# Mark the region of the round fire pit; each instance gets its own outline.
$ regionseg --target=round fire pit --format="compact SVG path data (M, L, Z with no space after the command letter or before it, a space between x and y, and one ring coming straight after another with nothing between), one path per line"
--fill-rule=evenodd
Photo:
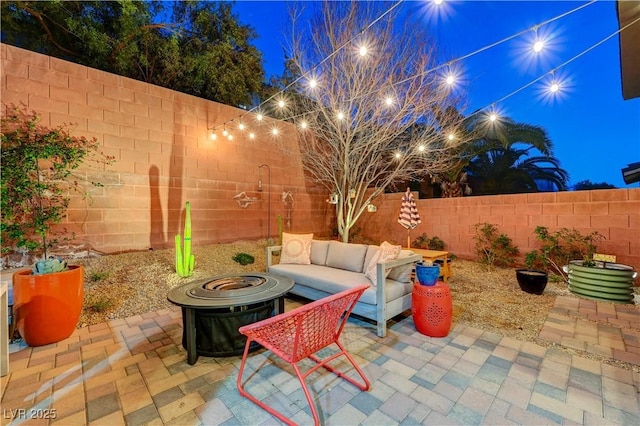
M247 338L238 332L239 327L265 319L284 311L284 294L293 287L293 279L279 275L260 273L218 276L191 282L171 289L168 294L168 300L182 308L183 324L183 346L187 351L189 364L195 363L198 355L211 356L230 356L242 354ZM250 350L258 349L259 345L253 345Z

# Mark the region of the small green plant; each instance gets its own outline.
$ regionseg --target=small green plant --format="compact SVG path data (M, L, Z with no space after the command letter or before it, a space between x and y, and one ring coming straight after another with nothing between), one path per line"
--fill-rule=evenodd
M254 256L251 255L247 253L242 252L240 253L236 253L232 258L234 261L244 266L248 265L249 264L253 264L255 260Z
M488 223L479 223L475 225L476 232L474 239L476 242L475 248L480 262L486 265L489 271L495 266L506 267L514 265L517 257L519 253L519 249L513 245L511 238L504 234L499 234L498 229L495 225Z
M527 267L551 272L555 276L565 280L567 279L567 275L562 268L572 260L582 260L588 263L592 261L593 254L596 252L598 242L604 239L604 236L595 231L583 236L577 229L562 228L554 232L549 232L548 228L543 226L537 226L534 231L537 238L541 245L541 248L526 253L525 258L525 263Z
M51 258L39 260L35 262L32 268L32 274L37 275L50 273L59 272L63 271L67 269L67 262L61 258L49 257Z
M111 308L115 304L111 298L104 296L98 296L93 300L86 305L87 309L99 313L104 312Z
M105 271L93 271L89 274L88 279L88 281L94 283L105 279L109 276L109 272Z
M415 239L412 243L412 247L424 249L437 250L441 251L445 249L446 246L443 240L436 236L429 238L425 232Z

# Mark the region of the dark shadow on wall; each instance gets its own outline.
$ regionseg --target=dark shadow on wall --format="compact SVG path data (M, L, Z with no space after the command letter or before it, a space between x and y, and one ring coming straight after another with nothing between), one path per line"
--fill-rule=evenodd
M153 165L149 169L149 180L150 202L150 248L157 248L164 247L166 243L166 236L164 232L164 223L162 207L159 188L160 175L158 166Z
M176 143L174 139L170 157L169 174L168 203L168 225L167 227L169 240L166 243L167 247L174 247L175 243L175 235L180 233L180 221L182 216L183 206L182 196L183 188L183 182L184 160L185 152L183 143Z

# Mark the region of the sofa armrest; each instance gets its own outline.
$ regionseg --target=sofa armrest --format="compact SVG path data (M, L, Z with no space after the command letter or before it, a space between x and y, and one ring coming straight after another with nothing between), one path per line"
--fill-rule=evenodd
M282 247L282 245L278 245L274 246L267 246L266 249L266 271L269 272L269 268L273 263L273 253L276 252L281 251Z
M376 286L376 303L379 309L386 304L386 294L384 290L384 285L379 284L381 283L385 283L386 277L385 271L390 268L401 265L409 264L418 262L422 260L422 255L416 254L404 258L378 263L376 266L377 282L379 285Z

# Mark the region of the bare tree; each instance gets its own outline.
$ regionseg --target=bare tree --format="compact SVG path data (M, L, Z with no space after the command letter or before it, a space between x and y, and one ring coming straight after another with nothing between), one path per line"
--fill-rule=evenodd
M294 20L294 33L289 71L299 79L294 86L296 103L295 107L303 165L310 176L337 196L336 212L338 230L344 242L348 241L350 231L371 201L392 184L447 171L452 164L454 147L463 142L454 136L460 117L455 107L458 102L445 82L434 42L425 31L425 26L418 23L398 20L396 9L390 4L378 2L328 2L322 4L312 18L310 27L296 35L301 23ZM312 80L318 83L313 88Z

